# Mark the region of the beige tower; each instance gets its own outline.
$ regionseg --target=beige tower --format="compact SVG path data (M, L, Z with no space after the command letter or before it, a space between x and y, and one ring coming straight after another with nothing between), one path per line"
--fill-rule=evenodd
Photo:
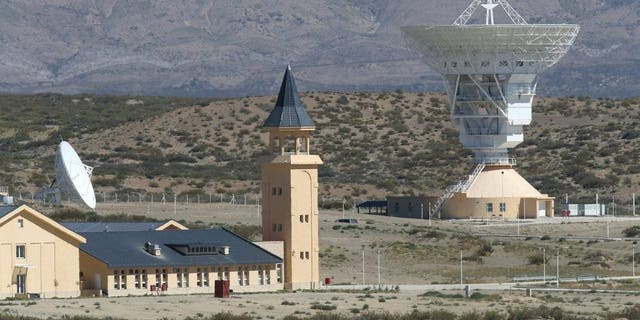
M269 147L273 154L265 159L262 164L262 229L264 241L284 241L284 270L285 288L290 290L303 289L313 289L319 287L318 200L318 166L323 163L319 156L310 154L309 134L315 130L315 125L304 108L299 97L290 66L285 73L276 104L263 126L269 133Z

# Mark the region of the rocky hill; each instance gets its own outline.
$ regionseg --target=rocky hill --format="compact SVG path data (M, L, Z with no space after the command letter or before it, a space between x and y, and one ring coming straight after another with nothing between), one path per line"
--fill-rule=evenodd
M393 0L298 1L294 0L234 1L201 0L181 2L161 0L58 0L54 1L2 1L0 7L0 91L10 93L44 92L200 96L216 97L272 94L278 84L277 77L289 61L296 69L301 89L320 91L376 91L401 89L414 92L441 90L440 79L422 63L416 53L408 49L399 30L399 26L419 24L450 24L468 4L468 0L443 1L435 0ZM640 2L632 0L587 1L581 0L544 0L534 1L512 0L512 5L532 23L580 23L583 28L575 46L564 60L541 79L541 94L567 96L636 96L640 88L637 53L640 48Z
M259 128L275 102L275 97L255 97L226 100L201 100L181 98L119 97L85 95L69 96L47 94L31 96L0 96L0 112L4 115L0 125L0 185L7 184L15 192L32 192L51 183L55 147L62 137L69 140L87 164L95 166L93 181L97 191L143 192L195 194L259 192L259 157L266 152L266 134ZM305 93L302 98L319 128L312 137L312 151L321 155L325 163L321 168L321 195L326 199L347 197L361 199L382 198L389 194L437 194L472 171L474 164L471 154L459 145L457 129L451 124L444 96L440 94L416 94L397 91L384 93ZM561 198L565 193L591 198L598 192L603 200L616 193L616 198L628 198L640 185L640 99L619 100L575 98L537 98L534 107L534 124L526 129L525 142L512 151L522 175L544 192Z

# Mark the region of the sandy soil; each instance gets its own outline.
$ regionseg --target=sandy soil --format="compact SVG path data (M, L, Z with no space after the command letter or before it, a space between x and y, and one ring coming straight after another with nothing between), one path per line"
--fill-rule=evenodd
M541 294L532 298L526 297L522 291L501 291L499 292L485 292L486 298L474 300L427 297L420 297L418 292L345 293L341 292L311 292L256 294L237 295L227 299L217 299L210 295L172 296L147 296L143 297L56 299L38 300L32 305L16 301L3 304L3 310L17 314L35 316L45 319L49 317L60 317L66 315L87 315L95 317L118 317L128 319L182 319L188 316L209 315L221 312L230 312L236 314L245 314L270 319L279 319L287 315L294 314L301 316L322 312L311 308L314 303L337 306L335 312L347 314L353 313L352 309L383 312L402 313L418 310L444 309L460 314L473 311L495 310L504 311L509 308L534 307L543 304L549 307L559 306L566 310L581 314L594 314L606 311L616 311L631 303L638 303L638 295L556 293L552 295ZM286 301L292 305L282 305L283 301ZM445 292L451 294L461 292Z

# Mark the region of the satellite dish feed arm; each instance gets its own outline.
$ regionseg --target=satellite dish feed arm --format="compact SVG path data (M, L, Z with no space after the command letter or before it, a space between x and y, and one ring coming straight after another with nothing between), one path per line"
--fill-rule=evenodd
M514 24L519 25L526 25L528 24L526 20L505 0L496 0L500 5L503 9L507 15L512 21Z
M84 165L83 163L83 166L85 169L90 179L92 176L92 172L94 168L90 166Z
M453 23L453 25L457 26L466 25L478 7L482 2L481 0L474 0Z

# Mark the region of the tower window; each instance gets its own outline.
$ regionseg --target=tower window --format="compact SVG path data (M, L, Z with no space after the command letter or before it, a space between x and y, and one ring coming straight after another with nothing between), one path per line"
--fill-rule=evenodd
M276 195L276 189L274 186L272 189L272 195Z
M500 212L506 212L506 203L501 203L500 202L499 207Z
M22 219L18 219L17 222L17 227L19 228L23 228L24 226L24 220Z
M300 259L304 259L304 252L300 251L302 252L299 253Z
M305 222L308 223L309 221L309 215L305 215Z
M304 218L303 215L301 215L300 214L299 219L302 224L304 222Z
M278 195L282 195L282 189L280 186L278 189Z
M309 253L307 250L305 253L305 259L309 259Z
M282 230L282 224L278 224L278 231L281 232Z
M492 211L493 213L493 203L488 203L487 202L486 207L487 212L491 213Z
M26 256L26 246L24 245L17 245L16 248L16 258L25 258Z

